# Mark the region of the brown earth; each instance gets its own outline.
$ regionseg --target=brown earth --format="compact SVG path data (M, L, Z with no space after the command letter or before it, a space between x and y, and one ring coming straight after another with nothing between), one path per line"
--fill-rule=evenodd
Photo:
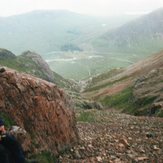
M125 81L122 83L117 84L109 88L105 88L105 90L101 92L100 92L94 97L95 99L105 96L110 96L116 94L120 92L126 88L131 85L131 81L127 80L129 81Z
M84 112L90 113L94 116L95 120L91 122L78 122L77 126L79 131L79 135L81 140L79 145L77 145L68 152L60 156L59 162L66 163L127 163L135 162L144 163L159 163L163 162L163 119L154 117L137 117L124 114L118 112L114 110L104 110L102 111L93 110ZM76 115L80 116L81 112Z
M17 72L13 70L9 69L1 69L0 74L0 112L6 115L17 125L25 129L30 135L29 139L28 144L30 151L37 153L41 151L48 151L56 154L61 151L65 149L73 144L78 141L78 136L76 128L76 123L74 113L70 107L68 100L68 97L65 96L62 90L58 89L56 85L29 75Z

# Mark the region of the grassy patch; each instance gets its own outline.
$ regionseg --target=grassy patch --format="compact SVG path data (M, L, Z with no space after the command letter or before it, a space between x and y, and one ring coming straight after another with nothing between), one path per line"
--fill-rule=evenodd
M117 69L116 68L112 69L109 71L101 74L97 76L92 79L90 87L96 84L97 84L97 83L110 78L122 72L123 71L122 67L121 69Z
M158 97L156 96L148 96L143 99L137 102L137 106L138 104L141 108L141 106L145 106L153 103L153 101Z
M0 118L3 119L4 122L6 127L9 128L15 124L15 123L6 113L2 112L0 112Z
M97 121L95 120L95 116L93 112L86 111L82 111L84 112L81 112L77 118L77 121L85 122L89 122L89 123Z
M163 110L160 110L158 114L156 115L159 117L163 117Z
M10 68L12 68L18 70L19 65L16 58L14 58L10 59L0 60L0 65L6 66Z
M127 88L121 92L117 94L112 96L108 96L101 100L101 101L104 106L116 108L118 109L122 109L123 111L132 113L136 106L135 105L133 101L133 95L132 88L130 87L128 88Z
M53 163L57 162L57 158L52 154L49 152L44 151L44 152L41 153L36 155L32 156L32 159L39 161L39 163Z
M85 92L94 91L101 89L106 87L111 86L116 83L120 82L127 79L129 77L124 77L110 82L107 82L103 84L97 86L91 87L85 90Z
M122 111L123 112L136 115L149 115L150 113L150 105L152 104L156 97L154 96L148 96L141 99L135 101L135 99L133 95L133 92L132 87L128 87L119 93L112 96L108 96L101 100L102 104L106 107L108 107L118 109ZM161 115L157 115L159 116L163 115L162 114L163 113L158 113Z

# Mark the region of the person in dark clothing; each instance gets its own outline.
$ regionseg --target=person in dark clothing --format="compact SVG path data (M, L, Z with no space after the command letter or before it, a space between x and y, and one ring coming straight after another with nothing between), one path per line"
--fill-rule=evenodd
M25 158L23 152L23 150L21 146L14 136L11 135L7 133L5 129L3 120L1 118L0 121L0 163L25 163Z
M8 151L3 147L4 146L0 144L0 163L10 163L11 161L9 159Z

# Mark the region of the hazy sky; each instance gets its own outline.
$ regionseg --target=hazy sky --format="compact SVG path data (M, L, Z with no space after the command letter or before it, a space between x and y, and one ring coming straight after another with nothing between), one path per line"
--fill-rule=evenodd
M128 14L140 14L142 13L151 11L161 7L163 7L163 0L0 0L0 16L7 16L15 14L18 14L31 11L33 10L44 9L63 9L70 10L75 12L87 14L92 15L107 15L127 13Z

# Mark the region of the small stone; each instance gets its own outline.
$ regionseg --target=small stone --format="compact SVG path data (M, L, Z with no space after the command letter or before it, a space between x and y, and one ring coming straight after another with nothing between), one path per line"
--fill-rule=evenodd
M127 150L127 156L132 159L136 158L138 155L135 151L131 150Z
M124 144L121 143L119 144L118 145L119 152L120 150L121 152L125 150L125 148L126 148Z
M89 149L90 148L93 148L92 144L88 144Z
M122 163L122 161L118 158L114 160L114 163Z
M160 150L160 148L158 148L155 144L153 147L154 150Z
M147 134L146 132L146 137L149 138L153 138L155 136L154 133L148 132Z
M7 70L3 67L0 68L0 73L2 73L6 71Z
M85 147L81 146L83 147L80 147L81 150L85 150Z
M123 144L126 148L130 146L127 140L125 139L120 139L120 141L119 142Z
M78 160L79 158L80 160L81 156L78 150L75 150L75 156Z
M145 157L140 157L136 158L135 162L136 161L143 161L148 160L148 157L144 156Z
M112 155L109 157L113 160L114 158L114 161L117 157L113 155Z
M97 157L96 158L98 162L102 162L102 158L99 156Z
M140 151L141 153L145 153L145 150L141 148Z
M131 126L130 129L133 130L134 128L134 126Z
M127 156L131 159L135 158L135 155L133 154L127 154Z

